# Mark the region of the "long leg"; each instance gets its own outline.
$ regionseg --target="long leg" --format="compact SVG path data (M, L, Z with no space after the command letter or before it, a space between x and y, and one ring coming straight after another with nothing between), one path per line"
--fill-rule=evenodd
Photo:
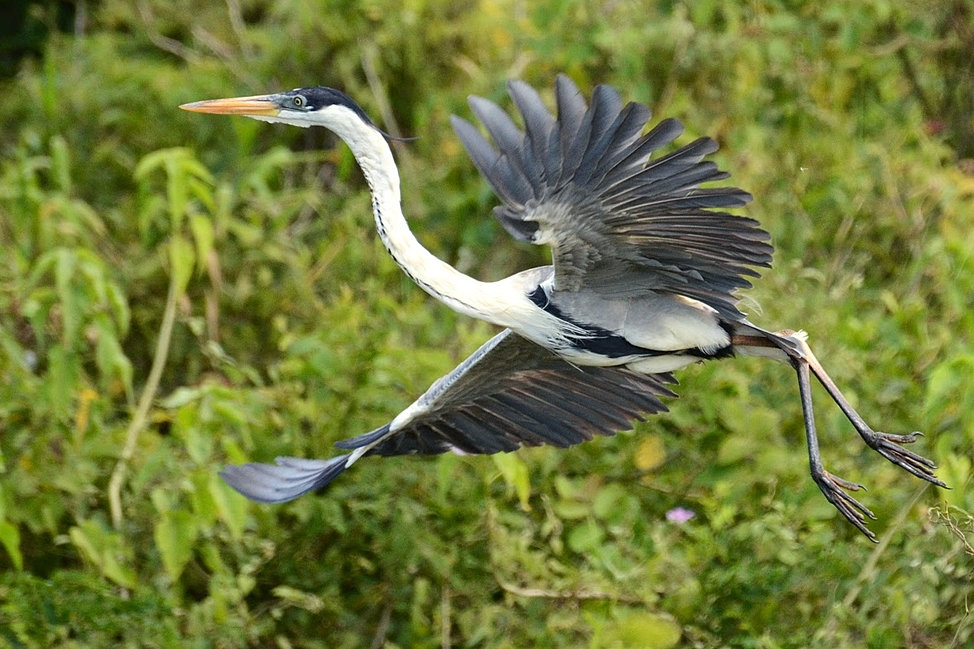
M937 465L932 461L902 446L915 441L922 433L917 431L907 435L900 435L874 431L851 405L821 365L804 339L796 336L791 336L800 347L808 367L849 420L865 443L893 463L917 477L942 487L947 486L932 474Z
M809 363L803 359L797 358L791 361L797 372L805 426L811 476L829 502L838 509L840 513L873 542L878 541L876 537L865 525L866 518L876 519L871 511L845 491L857 491L865 488L861 485L847 481L826 471L822 463L816 431L809 375Z
M732 338L732 343L740 352L750 355L763 356L790 363L797 370L812 477L828 500L854 525L874 542L876 537L864 526L866 518L874 518L873 514L845 491L857 491L865 487L833 475L824 469L820 454L815 425L809 373L813 374L849 420L865 443L895 464L915 476L942 487L947 486L934 476L935 463L901 446L913 442L921 433L917 432L907 435L898 435L874 431L851 405L824 369L807 344L804 334L791 331L769 332L744 323Z

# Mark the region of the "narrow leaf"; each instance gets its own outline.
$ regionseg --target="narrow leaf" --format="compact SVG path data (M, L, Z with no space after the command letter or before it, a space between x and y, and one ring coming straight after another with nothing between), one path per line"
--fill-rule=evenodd
M4 547L14 566L17 570L23 570L23 558L20 549L20 536L19 529L7 520L0 520L0 542Z
M169 251L170 261L170 270L175 280L178 291L181 295L185 290L191 276L195 263L195 254L192 244L183 237L179 235L174 235L170 241Z
M198 531L193 518L189 512L177 511L164 512L162 519L157 524L154 531L154 538L165 568L170 577L174 582L178 579L191 557Z
M213 249L214 243L214 233L212 223L208 217L200 214L192 214L189 218L189 223L196 248L196 253L197 257L200 261L200 269L202 269L205 261Z

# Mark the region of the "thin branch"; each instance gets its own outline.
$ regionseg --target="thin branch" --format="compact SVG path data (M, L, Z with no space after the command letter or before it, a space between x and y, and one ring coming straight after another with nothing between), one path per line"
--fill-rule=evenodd
M375 97L386 131L395 137L402 137L400 128L394 114L386 91L379 77L376 63L377 55L377 47L373 42L360 41L362 67L371 91Z
M386 642L387 635L391 620L392 606L392 602L387 600L386 604L382 612L379 623L370 646L373 649L380 649Z
M631 604L645 604L646 600L640 597L592 589L567 590L563 591L531 587L523 587L504 581L494 572L494 577L497 583L504 591L520 597L540 599L548 599L570 601L581 601L602 600L613 601Z
M253 49L249 46L246 36L246 27L239 0L226 0L228 18L231 26L237 38L241 52L246 60L251 60L253 57Z
M113 526L117 529L121 528L123 521L121 498L121 490L131 458L134 454L139 435L145 426L150 408L157 392L162 373L166 363L174 324L178 297L180 292L177 286L176 272L170 273L170 282L163 316L152 364L148 378L144 387L136 410L127 428L122 452L110 478L108 489L108 496Z
M441 600L440 604L441 614L441 649L451 649L451 628L452 624L451 617L451 605L450 601L451 591L448 584L444 584L441 594Z
M195 52L177 40L164 36L153 26L153 16L148 3L141 1L136 4L145 28L146 32L149 39L155 46L164 51L168 52L181 59L190 62L196 58Z
M974 547L968 539L966 533L961 528L950 513L949 508L943 508L938 507L930 509L931 517L935 516L937 522L943 525L955 536L960 540L964 547L964 552L974 557ZM974 517L969 521L974 525Z
M222 272L218 255L215 250L210 250L206 258L206 266L211 285L209 289L204 291L205 303L205 311L207 327L207 333L209 340L220 342L220 321L219 298L223 287Z
M199 26L193 26L191 33L194 39L200 43L202 47L220 60L229 72L243 84L248 87L254 87L260 83L251 71L252 67L247 62L246 53L242 53L226 43L207 30Z
M903 527L909 514L930 485L926 483L917 490L909 503L901 509L889 528L876 545L860 571L854 583L840 604L832 609L829 619L824 628L824 639L834 639L838 624L837 610L851 610L866 583L873 581L879 559L886 550L892 540Z
M909 503L898 512L898 514L881 540L875 547L858 575L856 584L847 594L842 603L843 607L849 609L853 606L864 584L874 581L877 566L879 559L889 545L892 540L903 527L910 513L919 501L922 495L927 491L929 484L925 484L918 489Z

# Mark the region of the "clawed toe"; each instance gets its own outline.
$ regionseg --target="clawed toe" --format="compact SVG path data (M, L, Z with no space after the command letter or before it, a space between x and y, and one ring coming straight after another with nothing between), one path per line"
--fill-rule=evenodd
M831 482L845 490L854 491L869 491L863 484L851 482L827 472L825 472L825 479ZM856 503L861 509L865 510L866 509L857 503Z
M923 433L919 431L915 431L909 434L895 434L876 431L873 431L873 434L878 437L897 444L907 444L914 443L918 437L924 437Z
M913 443L923 433L917 432L906 435L899 435L872 431L870 435L863 436L868 445L890 461L915 476L941 487L947 486L932 473L937 467L936 463L904 447L903 444Z
M877 541L875 534L865 526L866 518L875 520L875 515L866 507L846 491L853 491L866 490L863 485L845 480L824 470L822 476L813 476L820 489L830 503L851 523L862 533L873 542Z

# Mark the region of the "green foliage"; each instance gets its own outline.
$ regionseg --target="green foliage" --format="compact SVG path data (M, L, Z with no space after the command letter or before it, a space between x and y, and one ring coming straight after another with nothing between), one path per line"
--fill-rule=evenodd
M76 34L51 33L40 57L26 59L0 95L0 246L0 647L763 647L966 647L972 640L974 396L974 243L974 180L970 164L971 1L956 0L935 8L891 2L503 2L472 4L426 1L204 3L109 0L90 7ZM367 190L349 152L324 133L183 113L180 102L320 83L344 87L390 132L422 138L397 147L409 217L425 245L469 274L492 279L544 261L544 252L511 242L489 215L493 200L449 130L449 113L468 114L467 94L504 101L503 81L514 75L544 88L563 70L585 88L604 81L688 125L684 139L711 133L725 146L716 158L757 200L746 210L772 231L777 265L745 295L745 308L765 327L805 327L833 375L870 420L890 431L925 430L920 451L937 459L951 491L928 490L860 446L842 417L822 400L823 451L836 474L866 483L881 543L872 547L839 518L808 478L800 410L789 369L749 358L688 368L669 413L568 451L539 448L491 458L449 456L362 462L320 496L273 508L246 502L217 478L220 465L285 455L326 457L334 441L385 423L492 333L436 304L405 278L373 235Z

